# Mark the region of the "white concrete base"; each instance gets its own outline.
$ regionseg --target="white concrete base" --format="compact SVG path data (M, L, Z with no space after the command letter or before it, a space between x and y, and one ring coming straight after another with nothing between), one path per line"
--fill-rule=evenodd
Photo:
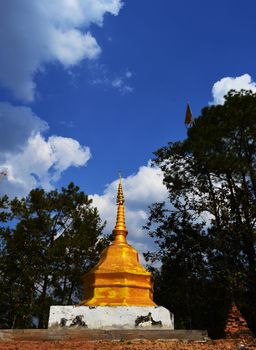
M159 306L146 307L140 306L98 306L94 307L84 306L51 306L49 319L48 328L58 327L84 327L90 329L133 329L144 328L148 329L151 328L174 329L174 316L166 308Z

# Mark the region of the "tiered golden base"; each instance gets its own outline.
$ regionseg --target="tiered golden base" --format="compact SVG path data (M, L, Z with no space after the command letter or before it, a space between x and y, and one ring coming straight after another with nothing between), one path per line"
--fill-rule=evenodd
M98 306L152 306L157 305L152 301L153 293L151 274L147 271L139 264L137 251L128 244L126 243L114 243L104 250L99 263L88 273L84 277L85 289L83 299L79 305Z

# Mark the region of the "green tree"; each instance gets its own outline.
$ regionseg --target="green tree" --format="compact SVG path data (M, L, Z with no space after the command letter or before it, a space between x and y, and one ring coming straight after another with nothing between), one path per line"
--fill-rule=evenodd
M162 261L162 279L166 281L165 270L174 272L173 282L182 275L180 270L185 271L189 264L188 276L183 274L182 279L189 281L189 286L195 290L189 292L189 297L194 297L189 306L194 309L195 295L202 299L201 304L204 310L198 320L199 309L189 310L185 308L186 297L182 297L183 306L177 307L177 315L181 309L182 321L188 326L186 319L192 320L192 326L201 327L205 325L214 336L221 335L221 329L216 329L206 321L211 318L223 326L226 311L231 298L235 299L253 329L256 319L256 257L255 253L256 241L255 231L256 217L256 95L250 91L231 92L226 97L224 105L210 106L203 109L201 114L195 121L193 127L189 129L187 137L184 141L172 143L158 150L154 161L164 172L164 182L169 192L170 203L155 212L156 205L152 207L147 227L155 238L160 249L155 257ZM182 242L185 256L179 259L175 249L180 239ZM214 302L217 313L211 312L210 306ZM168 298L178 300L172 291ZM167 238L171 235L175 237L170 243ZM196 276L197 281L190 281L192 276ZM179 225L183 221L183 227L179 230ZM152 257L149 253L147 257L149 261ZM185 227L190 227L189 233ZM195 271L191 268L195 264ZM195 252L191 255L191 249ZM206 296L212 296L211 300ZM166 251L162 251L165 246Z
M47 327L49 306L53 304L75 304L80 300L82 291L81 276L90 269L97 260L100 252L107 242L107 237L101 237L103 225L98 214L97 209L92 206L92 201L71 182L68 187L63 189L59 193L57 190L46 192L42 189L33 189L26 198L10 200L10 212L13 228L4 231L2 237L4 244L1 258L4 264L2 281L10 295L5 297L9 299L8 318L8 327L31 327L31 320L33 316L39 318L39 327Z
M6 328L8 325L8 315L10 307L10 302L8 286L5 279L5 271L6 267L5 260L4 256L5 256L6 245L5 236L9 233L9 229L8 224L10 218L10 214L8 210L9 204L8 198L9 197L5 196L0 199L0 292L1 296L0 303L0 328Z

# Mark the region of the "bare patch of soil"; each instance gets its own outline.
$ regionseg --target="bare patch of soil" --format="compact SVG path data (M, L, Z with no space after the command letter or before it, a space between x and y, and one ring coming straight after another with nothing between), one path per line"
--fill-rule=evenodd
M0 350L99 350L172 350L244 350L256 350L256 341L253 337L245 340L233 339L202 342L191 342L168 340L148 341L148 340L118 341L77 341L73 340L65 341L20 341L0 342Z

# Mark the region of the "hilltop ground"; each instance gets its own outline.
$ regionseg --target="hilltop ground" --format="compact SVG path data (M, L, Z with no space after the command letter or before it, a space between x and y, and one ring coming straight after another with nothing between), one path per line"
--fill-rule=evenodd
M67 341L22 341L0 342L0 350L86 350L140 350L241 350L249 350L256 349L256 340L251 338L243 341L235 339L221 340L202 342L167 341L165 340L151 341L145 340L123 341L77 341L73 340Z

